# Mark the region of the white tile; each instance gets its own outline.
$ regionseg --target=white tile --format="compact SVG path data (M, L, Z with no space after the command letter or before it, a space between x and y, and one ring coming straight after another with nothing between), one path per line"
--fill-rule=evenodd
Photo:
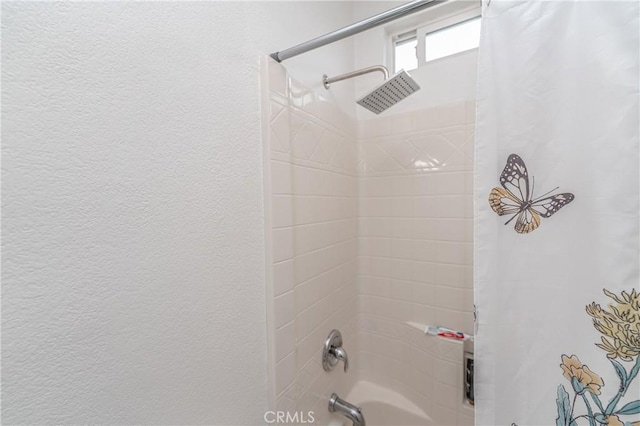
M291 228L273 229L273 256L274 262L278 262L283 261L289 259L293 257L293 229Z
M280 97L275 94L276 96L272 94L269 105L269 120L272 120L284 110L287 106L287 102Z
M384 142L379 142L378 147L383 150L404 169L411 169L415 160L420 157L421 152L408 141L386 141Z
M291 171L291 193L297 195L307 195L307 168L300 166L292 166Z
M414 177L410 175L406 176L393 176L389 178L391 181L391 191L393 196L413 196L414 194L413 181L414 183Z
M422 239L435 240L438 230L436 223L434 219L424 218L414 218L412 225L412 232L413 238Z
M434 357L430 354L412 346L409 346L408 355L409 360L409 364L413 370L417 371L424 374L431 376L433 373L433 365Z
M469 196L459 195L453 196L441 196L437 198L436 216L442 218L459 218L472 217L472 212L469 211L471 201Z
M384 237L388 237L391 233L391 227L392 223L390 218L364 218L359 221L359 225L363 236Z
M471 266L447 264L437 264L435 272L435 282L440 285L468 288L472 288L473 282L473 274Z
M317 148L313 154L310 160L324 164L328 164L333 156L337 146L340 141L340 136L334 132L329 131L325 131L320 140L320 142Z
M317 94L311 90L307 90L303 97L303 110L309 114L319 118L319 107L317 99Z
M392 196L391 183L388 178L368 178L366 182L367 192L367 196L374 197Z
M458 102L430 108L426 110L417 111L413 113L415 122L415 130L434 129L463 124L466 122L466 102Z
M431 375L421 373L417 371L413 371L412 378L410 384L413 387L423 396L429 399L433 398L434 389L434 385L433 380Z
M361 153L366 164L367 171L381 172L398 171L403 170L403 167L386 152L376 144L367 144L362 146Z
M464 194L468 195L473 196L474 188L474 175L473 171L467 171L469 172L464 172L465 178L464 176L465 182Z
M466 112L466 124L471 125L475 126L476 114L476 101L474 100L472 101L467 101L465 106Z
M405 217L409 218L413 216L414 200L412 197L397 197L392 200L391 204L392 216L397 217Z
M334 116L334 110L333 103L326 98L322 96L318 95L317 100L317 114L318 118L326 122L326 123L330 123L334 122L333 114Z
M372 237L368 239L369 241L369 255L377 257L391 257L391 239L389 238Z
M307 225L311 223L310 212L309 197L301 196L294 196L292 200L293 210L293 217L295 225Z
M413 243L412 259L417 261L428 262L435 261L437 257L437 242L429 240L414 240Z
M472 335L474 334L474 319L473 312L472 310L468 312L464 312L462 315L462 322L460 328L461 331L467 334Z
M439 207L440 199L435 197L419 197L414 199L414 218L428 218L435 217L442 209Z
M472 243L459 242L438 241L436 249L438 262L463 265L472 265L473 249Z
M430 173L423 174L417 175L413 177L413 187L414 195L419 196L429 195L433 195L437 193L437 175Z
M467 179L466 174L461 172L455 173L441 173L437 174L437 193L439 194L448 195L465 194L466 190Z
M326 295L328 286L327 285L329 279L327 274L322 274L307 281L302 284L296 286L294 290L295 300L295 309L299 312L303 311Z
M286 91L287 85L287 73L285 68L281 65L273 61L269 61L268 67L269 71L269 91L276 93L283 96L287 95Z
M323 251L315 251L305 254L299 255L294 258L294 271L295 283L298 284L303 282L324 272L323 257Z
M391 277L391 259L383 258L376 258L372 260L370 267L371 275L375 276L386 277Z
M371 266L374 258L373 258L366 256L358 256L357 265L357 270L359 275L371 275Z
M293 225L293 204L291 196L285 195L287 196L272 196L272 223L274 228L289 227Z
M322 179L324 172L318 169L308 168L306 177L307 177L307 188L306 194L315 196L319 195L323 195L322 190Z
M460 385L457 381L458 377L458 370L462 370L462 360L458 363L456 363L446 360L441 359L436 357L434 360L433 371L434 379L440 383L450 386L454 388ZM455 401L452 408L456 408Z
M291 164L284 162L271 160L271 188L273 194L291 194L292 190L292 183Z
M291 291L279 296L274 298L274 323L276 330L294 319L295 301L294 296L294 292Z
M475 424L475 420L474 416L465 415L465 414L458 412L457 422L457 426L474 426Z
M434 393L434 402L438 404L451 410L456 410L459 403L457 396L457 390L454 386L450 386L442 383L435 383L434 386L436 391ZM454 419L454 425L457 415L455 412L451 414ZM434 371L436 367L434 364Z
M391 278L401 280L411 280L413 268L412 261L408 260L398 259L391 259Z
M333 304L330 297L326 297L318 301L307 309L301 312L296 316L295 325L295 333L298 341L304 339L311 332L328 318L332 315L335 304Z
M456 148L444 137L440 135L426 135L419 137L413 137L411 141L413 145L420 149L425 155L421 160L423 164L422 167L437 170L441 170L447 165L447 161L453 154L457 152Z
M392 215L393 207L393 199L388 198L384 197L378 197L374 198L368 198L368 202L369 212L368 216L375 217L388 217Z
M436 219L434 223L436 231L436 239L443 241L473 242L473 224L472 219L448 219Z
M454 409L447 407L441 405L434 400L432 407L433 418L435 423L439 426L457 426L457 413ZM439 390L437 384L434 388L434 394L437 395L441 391Z
M295 323L291 322L286 325L282 327L275 332L275 341L276 359L277 363L290 354L292 354L295 348L295 331L294 324Z
M397 114L389 117L391 121L391 126L388 127L392 130L393 134L401 134L410 133L415 130L415 121L412 114L404 113L406 114Z
M295 378L295 358L294 354L291 354L276 364L275 380L276 386L276 393L279 394L287 388L291 384L292 384Z
M435 305L437 302L434 285L430 284L418 283L412 283L412 290L411 299L414 303L426 305Z
M294 264L293 260L288 260L283 262L277 263L273 265L273 280L274 296L280 295L288 291L293 290L294 286Z
M393 279L390 283L390 296L393 298L409 302L414 301L413 294L413 285L410 281L406 281ZM410 306L406 314L407 316L407 321L410 317Z
M438 324L436 320L437 318L435 309L429 306L425 305L416 304L412 304L411 311L412 321L416 322L420 324L429 325L434 325Z
M462 310L466 311L467 312L473 312L474 308L474 290L471 288L466 288L462 290L463 294L462 299L463 299L462 304Z
M292 139L292 155L297 158L306 159L310 159L319 143L323 133L323 129L311 121L307 121Z
M287 108L283 108L278 115L277 115L272 119L270 124L271 136L270 141L272 150L283 152L290 152L290 136L291 132L290 119L290 115Z
M390 279L385 277L366 277L363 283L364 294L381 297L389 297L390 293Z
M286 411L292 412L297 410L296 400L295 396L289 396L288 394L290 389L292 389L296 386L292 386L286 389L283 394L278 397L276 403L276 410L279 411L288 412Z
M436 282L436 274L437 266L435 263L427 262L413 262L412 269L412 280L419 283L432 283Z
M467 302L465 289L454 288L452 287L435 286L435 291L436 305L440 308L450 309L459 311L463 311L467 307L466 302Z
M389 298L371 297L369 301L369 310L367 313L383 317L388 317L389 313Z
M289 124L290 140L297 134L304 125L306 123L306 119L296 113L288 113L289 117Z
M311 225L296 226L293 233L295 253L297 255L306 253L310 251L322 248L326 241L324 231L325 233L324 224L309 224Z
M330 199L325 198L321 197L308 197L307 209L308 207L308 218L310 223L317 223L323 221L325 217L325 210L330 208Z
M459 148L462 144L466 142L466 130L464 126L461 126L452 131L443 132L442 135L453 147Z
M392 218L391 232L391 236L398 238L406 239L417 238L415 230L416 225L413 218Z
M414 252L414 241L407 239L397 239L393 238L395 239L391 239L391 257L396 259L400 259L409 260L413 258ZM408 274L410 280L410 270Z

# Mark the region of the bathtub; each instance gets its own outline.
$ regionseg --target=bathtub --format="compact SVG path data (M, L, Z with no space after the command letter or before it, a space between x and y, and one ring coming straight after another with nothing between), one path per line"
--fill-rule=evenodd
M419 407L399 393L367 381L359 381L355 385L344 399L350 403L360 407L363 413L367 426L425 426L434 425L433 420ZM351 421L341 415L335 414L332 421L328 426L351 426Z

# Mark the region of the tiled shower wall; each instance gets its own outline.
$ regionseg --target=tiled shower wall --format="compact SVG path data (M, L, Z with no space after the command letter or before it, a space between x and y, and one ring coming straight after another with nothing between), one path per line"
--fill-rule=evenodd
M321 346L331 330L337 328L342 332L345 348L354 360L358 352L356 325L357 320L357 150L355 123L332 104L299 84L287 74L283 67L271 60L264 60L269 74L263 76L263 109L268 115L269 126L266 131L265 170L266 193L267 243L271 242L271 260L267 273L270 290L268 308L268 334L270 342L270 363L276 365L273 374L275 406L278 410L293 412L313 410L317 424L328 424L327 402L332 391L344 395L355 380L357 369L353 368L345 375L341 364L329 374L321 368Z
M472 211L474 103L461 102L394 116L384 116L359 123L360 165L359 192L359 277L359 318L360 354L359 365L361 376L399 391L414 400L440 425L455 424L460 425L473 424L473 410L462 403L462 343L424 335L425 325L440 325L473 334L472 253Z
M458 342L424 335L425 324L438 324L472 333L472 226L473 104L461 103L395 116L385 115L357 123L319 95L297 84L278 63L265 59L263 108L269 125L265 127L266 241L270 244L268 320L274 403L278 410L301 411L314 410L317 424L328 424L327 400L333 391L345 396L355 380L369 380L401 392L422 408L439 424L473 424L473 410L462 404L462 345ZM353 366L346 375L338 368L328 374L322 370L320 349L325 338L332 328L340 328Z

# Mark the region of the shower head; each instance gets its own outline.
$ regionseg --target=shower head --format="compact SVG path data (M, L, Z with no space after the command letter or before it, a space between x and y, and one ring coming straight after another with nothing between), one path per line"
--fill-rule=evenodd
M411 78L407 72L406 73L403 69L377 87L372 91L357 101L358 104L376 114L379 114L403 99L420 89L420 86Z
M374 66L338 76L329 79L325 74L323 77L324 88L329 89L331 83L362 75L368 73L378 71L383 73L385 78L384 82L369 93L357 101L358 104L376 114L379 114L403 99L420 89L420 86L410 77L408 73L402 70L397 73L390 78L388 71L385 66Z

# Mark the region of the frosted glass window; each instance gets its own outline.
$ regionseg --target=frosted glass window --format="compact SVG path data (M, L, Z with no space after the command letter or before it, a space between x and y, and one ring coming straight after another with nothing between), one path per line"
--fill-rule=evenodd
M479 47L480 30L481 22L480 17L478 17L425 35L425 60L429 61L437 59L457 53Z
M406 71L414 69L418 67L417 49L417 37L396 42L395 47L395 73L403 69Z

